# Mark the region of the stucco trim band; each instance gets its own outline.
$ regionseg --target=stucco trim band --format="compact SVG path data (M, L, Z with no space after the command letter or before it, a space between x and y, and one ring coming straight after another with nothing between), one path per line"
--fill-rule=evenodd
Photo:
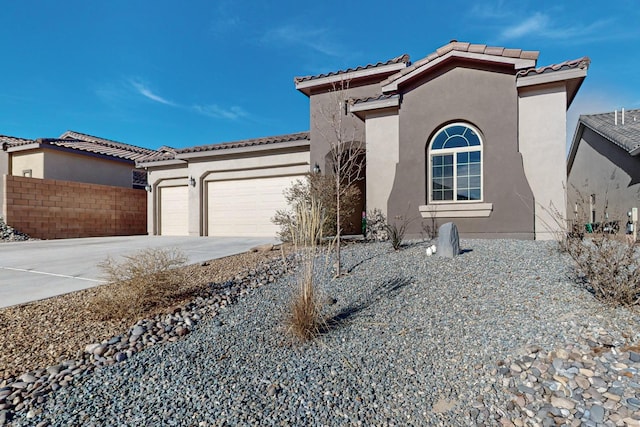
M464 218L489 217L493 209L493 203L458 203L454 204L437 204L423 205L419 206L420 215L424 218Z

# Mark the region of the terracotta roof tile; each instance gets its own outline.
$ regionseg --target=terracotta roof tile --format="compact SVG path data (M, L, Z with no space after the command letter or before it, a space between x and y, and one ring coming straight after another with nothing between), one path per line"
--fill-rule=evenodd
M535 68L531 68L518 71L517 76L522 77L531 75L536 74L542 74L566 69L577 68L588 68L590 64L590 60L587 56L576 59L565 61L557 64L553 64L541 67Z
M295 83L299 83L311 80L327 77L358 71L368 69L394 64L401 63L408 63L410 59L408 54L403 54L403 55L393 58L385 62L380 62L373 64L368 64L364 66L359 66L354 68L350 68L343 70L310 76L295 77L294 80Z
M409 66L392 75L382 82L381 85L384 86L389 84L407 74L443 56L452 51L468 52L472 53L523 59L537 60L539 53L538 51L524 51L520 49L507 49L503 47L489 47L483 44L474 44L452 40L450 43L435 50L435 52L431 53L424 58L415 62Z
M625 122L623 126L622 121L622 113L618 110L618 121L616 126L615 119L615 112L610 112L599 114L581 115L579 121L614 144L622 148L630 153L640 147L640 109L625 110Z
M33 143L35 141L27 139L3 135L0 135L0 144L5 144L5 143L10 146L24 145L29 143Z

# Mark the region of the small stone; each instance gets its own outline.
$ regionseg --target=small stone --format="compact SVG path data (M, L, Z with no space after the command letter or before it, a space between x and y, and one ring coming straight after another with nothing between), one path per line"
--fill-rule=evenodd
M640 426L640 420L629 417L625 418L622 419L626 426Z
M114 360L119 363L122 362L127 359L127 355L126 354L122 352L115 353Z
M27 373L19 377L20 380L27 383L34 383L38 380L37 379L34 375Z
M274 396L278 393L280 389L279 388L276 384L270 384L268 388L267 389L267 395L270 396Z
M590 409L590 416L589 414L590 420L591 420L597 423L599 423L603 422L604 418L605 412L604 408L602 406L595 404L597 405L593 405Z
M146 328L140 325L136 325L132 330L131 335L134 336L138 336L142 335L146 332Z
M57 375L60 371L60 366L58 365L54 365L46 368L46 372L50 375Z
M628 398L627 398L625 402L626 402L627 406L634 410L640 410L640 399L634 397L630 397Z
M23 389L27 387L29 385L25 382L21 381L19 381L12 383L10 386L15 389Z
M631 361L636 363L640 362L640 353L633 351L629 351L629 358Z
M567 409L570 410L575 408L575 403L569 399L553 396L551 398L551 403L554 407L563 409Z
M94 350L101 345L97 343L93 343L85 346L85 353L93 354Z
M186 335L189 331L188 329L182 326L178 326L177 328L176 326L175 332L177 336L182 336Z
M92 353L97 356L101 356L106 352L107 348L105 345L97 345L99 346L95 347Z

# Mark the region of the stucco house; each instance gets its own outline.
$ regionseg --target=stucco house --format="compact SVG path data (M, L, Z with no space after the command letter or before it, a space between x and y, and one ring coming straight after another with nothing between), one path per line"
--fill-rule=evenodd
M46 238L78 237L121 234L140 234L140 227L146 230L146 217L136 218L138 210L146 211L146 196L143 190L146 185L146 174L135 167L136 159L152 154L156 151L68 130L57 138L39 138L34 140L0 135L0 214L10 224L35 237Z
M633 208L640 208L640 110L624 110L580 116L570 150L567 165L569 218L572 213L588 218L580 218L591 222L618 221L621 231L627 221L627 213Z
M275 227L269 222L276 208L285 206L282 191L295 179L314 169L324 172L330 169L330 149L337 143L327 111L339 109L341 126L349 129L349 143L364 148L366 169L362 180L364 210L381 209L391 221L400 216L441 223L455 221L463 237L493 237L531 239L553 238L545 209L552 205L563 212L566 208L566 170L565 166L566 112L586 76L590 60L586 57L538 68L538 52L453 41L412 64L408 55L369 65L294 79L295 88L310 99L310 132L177 150L170 150L138 160L138 165L149 172L149 234L231 235L238 234L275 235ZM421 221L416 219L406 231L410 237L422 233Z

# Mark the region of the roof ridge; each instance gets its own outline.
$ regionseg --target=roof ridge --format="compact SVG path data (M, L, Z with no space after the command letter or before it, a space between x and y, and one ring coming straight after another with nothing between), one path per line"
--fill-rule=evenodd
M400 63L410 63L410 57L407 53L397 56L386 61L380 61L376 63L370 63L363 66L358 66L336 71L314 75L294 77L294 83L298 83L311 80L327 77L368 69L389 65Z
M138 152L142 152L146 153L156 151L151 149L117 141L88 134L71 130L67 130L59 139L69 139L64 137L66 135L72 136L74 140L79 141L90 142L109 147L114 148L120 148L131 151ZM81 137L85 137L84 139Z
M510 58L514 58L527 59L536 61L539 56L539 51L529 51L520 49L490 46L483 44L475 44L468 42L460 42L454 39L447 44L438 48L433 52L387 78L381 82L381 86L386 86L405 75L453 51L465 52L495 56L500 56Z

